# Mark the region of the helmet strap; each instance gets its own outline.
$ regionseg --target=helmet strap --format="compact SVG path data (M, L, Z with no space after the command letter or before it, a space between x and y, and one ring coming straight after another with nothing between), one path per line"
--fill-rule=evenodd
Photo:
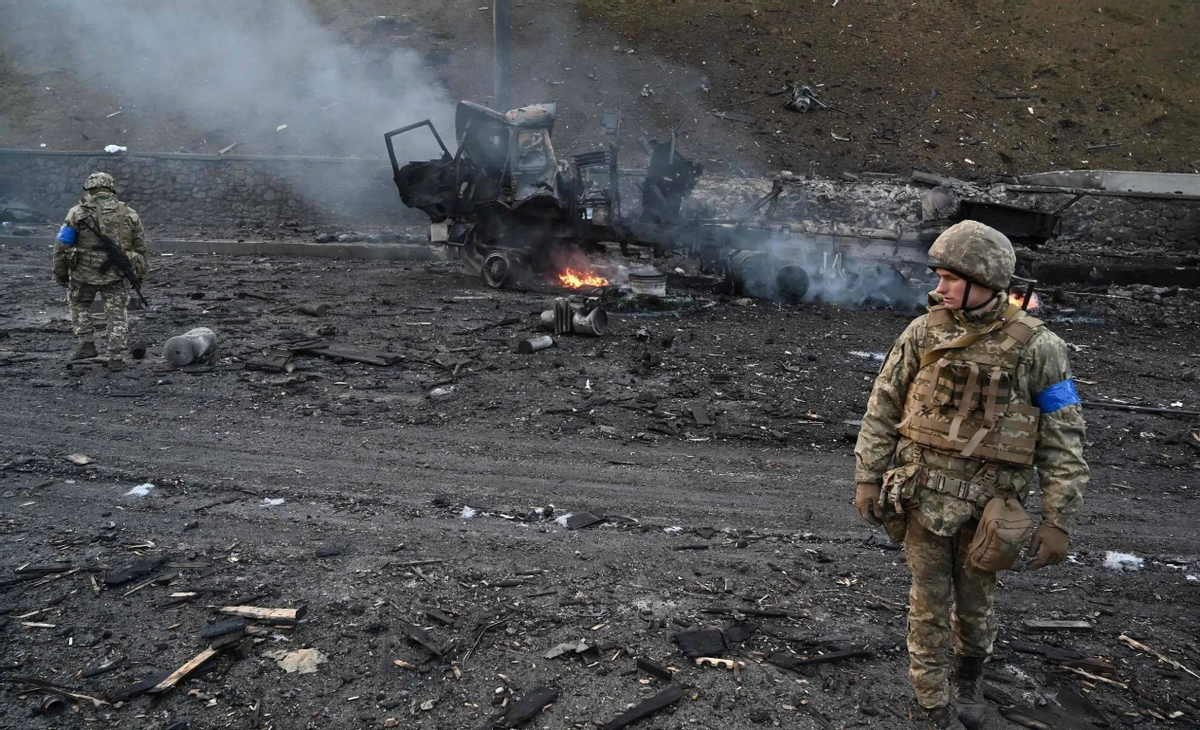
M964 290L962 303L960 308L966 312L974 312L990 305L995 301L1000 292L993 290L991 295L984 301L977 305L973 306L968 306L968 302L971 291L971 288L973 283L971 279L965 279L966 284Z

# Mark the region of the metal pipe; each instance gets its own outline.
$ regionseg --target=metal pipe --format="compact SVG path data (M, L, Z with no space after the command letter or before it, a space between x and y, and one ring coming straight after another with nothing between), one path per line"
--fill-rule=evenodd
M550 335L535 337L521 341L518 345L518 353L523 354L530 354L545 349L554 345L554 340Z
M596 308L586 315L578 311L573 313L571 328L573 333L597 336L602 336L607 330L608 318L604 309Z
M510 90L510 40L511 16L509 0L494 0L493 7L494 42L494 88L495 104L494 108L502 113L508 109Z

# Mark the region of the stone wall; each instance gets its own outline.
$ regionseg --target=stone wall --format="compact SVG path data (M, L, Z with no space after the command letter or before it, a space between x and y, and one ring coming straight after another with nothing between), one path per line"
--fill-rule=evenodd
M1147 198L1132 198L1108 196L1085 196L1062 212L1062 231L1059 237L1061 241L1090 241L1111 246L1122 253L1155 250L1185 254L1200 253L1200 201L1177 201ZM1011 191L1002 196L995 196L999 202L1015 205L1031 206L1044 211L1054 211L1072 199L1069 194L1015 193Z
M83 180L93 171L107 171L116 178L120 197L137 210L149 228L273 226L280 224L318 225L323 224L381 225L422 222L399 201L388 161L340 158L268 157L130 153L58 152L0 150L0 198L14 197L57 222L80 197Z
M1161 255L1188 257L1200 252L1200 201L1088 195L1062 210L1061 232L1052 248L1066 249L1080 246L1123 255ZM932 188L913 184L901 177L856 181L820 179L808 180L797 176L788 180L775 217L790 223L793 230L853 235L857 232L911 229L921 225L921 198ZM685 215L736 216L771 190L771 181L764 179L704 178L684 206ZM1071 194L1018 192L1004 185L964 187L955 193L958 198L989 201L1054 213L1073 198Z

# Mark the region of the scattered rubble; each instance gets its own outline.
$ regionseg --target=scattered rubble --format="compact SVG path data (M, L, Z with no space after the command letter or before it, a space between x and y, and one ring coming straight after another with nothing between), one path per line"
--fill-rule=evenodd
M335 276L309 262L222 260L223 289L205 282L210 257L177 256L179 280L155 286L154 308L135 317L133 329L155 343L203 318L220 329L224 341L210 371L176 370L153 352L128 374L65 370L53 354L70 338L63 309L48 325L27 325L53 285L14 278L14 316L4 350L38 356L5 366L9 451L0 455L5 538L13 557L3 584L4 661L1 720L19 726L51 696L82 717L129 719L151 707L198 724L259 723L317 713L321 723L399 727L422 719L439 727L600 724L646 720L635 727L686 723L701 712L711 726L906 724L903 557L885 537L856 522L834 477L852 466L854 423L879 362L871 354L884 352L912 312L781 306L699 291L681 274L666 274L672 294L705 295L712 308L655 318L612 311L602 338L565 336L535 359L516 354L516 344L539 329L546 293L485 289L445 269L340 263ZM1186 527L1196 455L1187 416L1090 409L1094 481L1070 562L1045 573L1012 572L998 602L1003 627L988 677L995 706L1009 718L1076 718L1070 686L1110 719L1194 721L1193 675L1117 638L1122 634L1194 672L1195 544ZM1067 288L1040 312L1073 346L1073 366L1087 396L1167 404L1186 397L1171 373L1196 350L1182 328L1140 329L1151 313L1188 322L1193 300L1097 302L1105 324L1054 324L1064 308L1086 306ZM275 657L318 647L326 661L304 676L275 670ZM1145 562L1140 572L1106 570L1106 546L1135 543ZM96 415L87 425L35 434L30 426L64 414ZM155 483L152 500L122 498L132 485ZM316 319L296 309L321 300L338 304ZM147 426L144 440L121 440L133 418ZM271 352L278 369L258 369Z

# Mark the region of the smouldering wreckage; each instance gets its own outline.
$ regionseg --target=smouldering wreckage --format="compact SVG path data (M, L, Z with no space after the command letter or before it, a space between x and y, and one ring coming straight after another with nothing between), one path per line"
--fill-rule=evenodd
M386 133L385 140L401 202L430 216L432 242L446 245L451 256L494 288L543 280L574 288L610 283L588 264L588 254L603 252L605 243L648 248L656 255L687 254L698 260L702 271L716 273L737 293L792 303L822 297L831 281L858 282L865 297L890 302L915 300L907 279L923 272L930 243L951 220L882 238L871 232L855 235L796 233L788 221L776 217L787 174L775 177L771 191L733 217L686 216L682 206L701 178L703 167L690 161L677 150L674 132L667 142L641 141L652 159L639 186L640 202L628 213L622 202L618 145L561 159L551 143L556 107L553 103L531 105L503 113L463 100L456 112L457 148L451 153L429 119ZM1040 243L1054 234L1057 216L1027 221L1027 211L980 202L971 209L971 217L992 216L1005 228ZM398 164L392 138L427 126L443 151L439 159Z

